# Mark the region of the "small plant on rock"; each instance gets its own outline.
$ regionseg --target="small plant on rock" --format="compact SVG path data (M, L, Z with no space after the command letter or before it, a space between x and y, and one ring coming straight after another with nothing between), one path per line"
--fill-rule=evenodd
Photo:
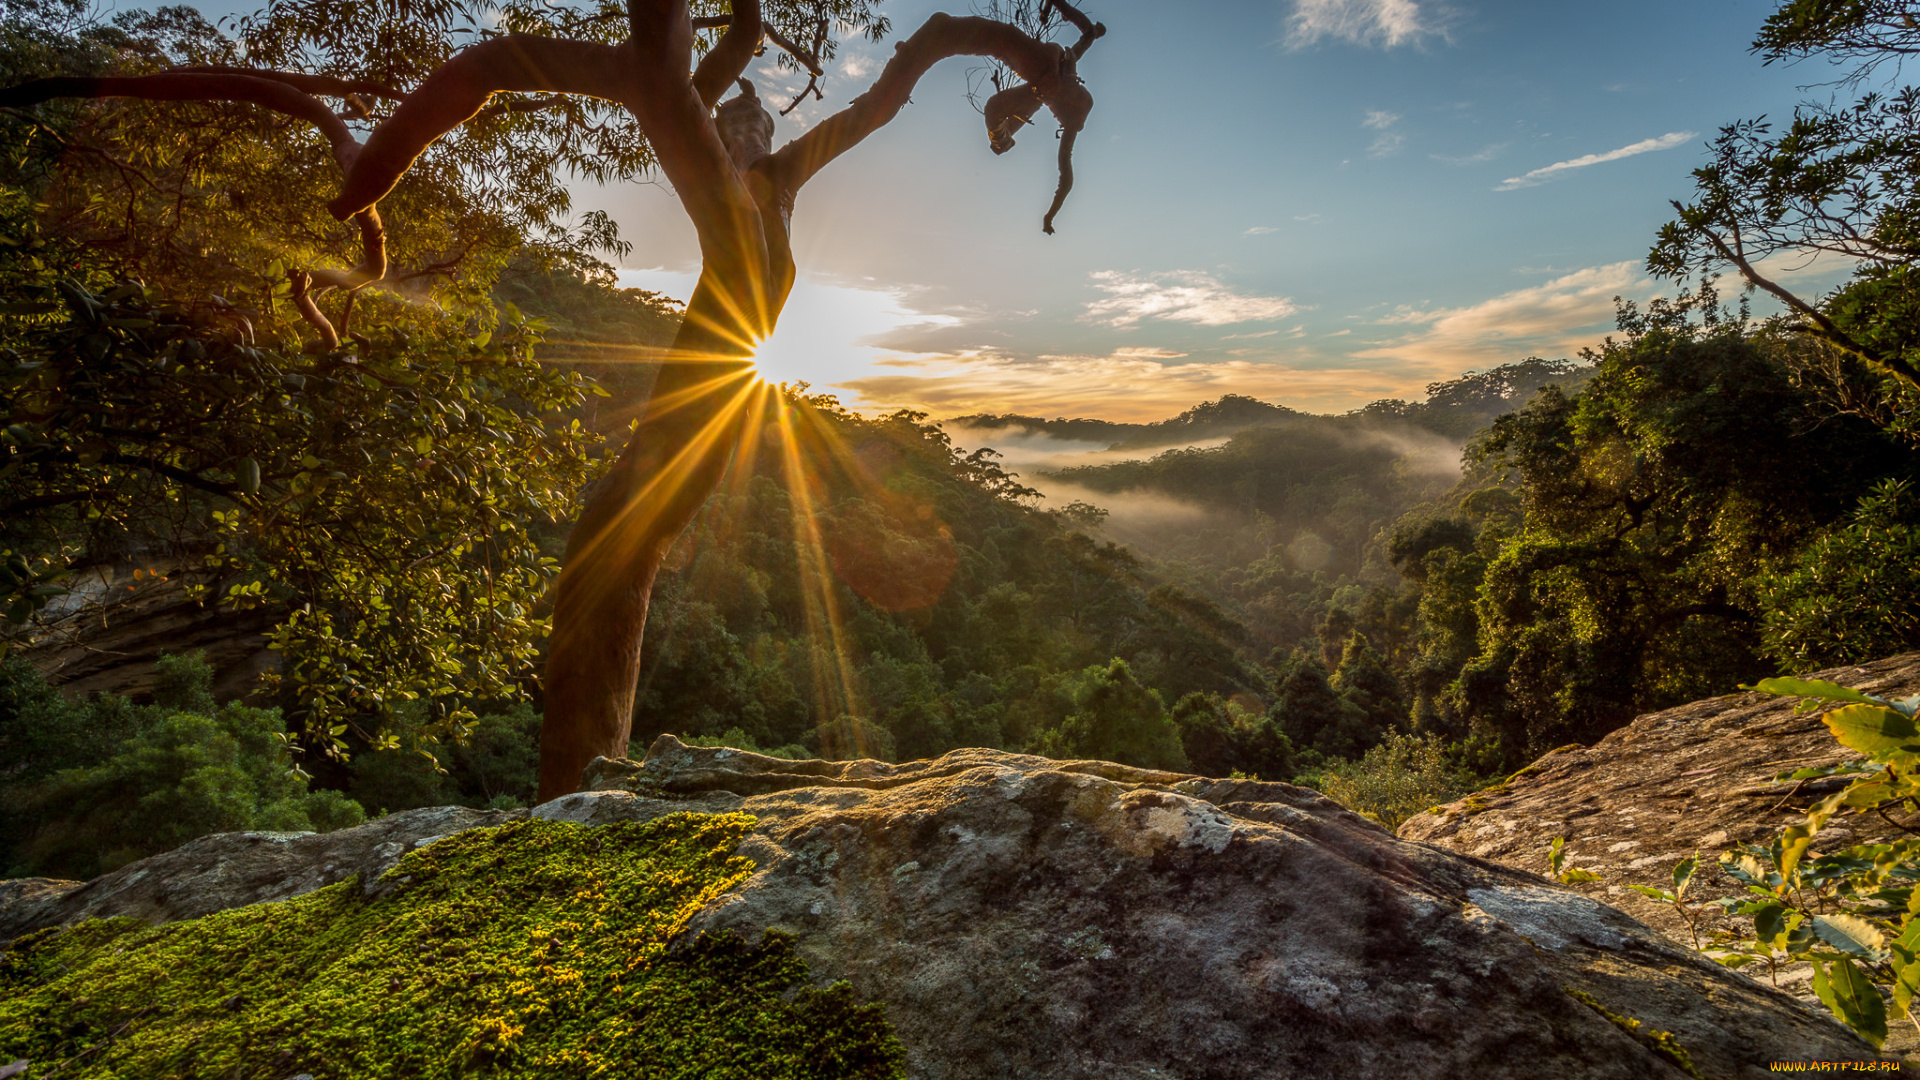
M1548 855L1549 877L1562 884L1568 885L1601 880L1601 875L1591 870L1566 865L1569 857L1565 849L1567 837L1557 837L1552 843Z
M1720 906L1717 902L1688 901L1687 895L1698 867L1698 858L1696 854L1676 864L1672 871L1672 889L1635 885L1628 886L1653 900L1670 905L1688 926L1693 946L1698 951L1701 947L1699 931L1701 919L1709 908Z
M1807 811L1803 823L1785 828L1769 846L1749 846L1724 856L1719 866L1744 886L1746 895L1717 902L1725 908L1753 919L1753 936L1718 935L1708 955L1732 967L1763 961L1776 977L1780 964L1803 960L1812 964L1814 992L1835 1016L1877 1047L1886 1040L1889 1009L1879 989L1889 989L1892 1017L1920 1022L1911 1011L1920 979L1920 851L1920 832L1892 818L1894 812L1911 813L1920 807L1920 731L1915 722L1920 696L1892 702L1830 682L1776 677L1750 688L1760 692L1802 698L1799 711L1829 708L1822 720L1840 743L1863 757L1840 764L1782 774L1776 781L1798 783L1835 776L1852 776L1847 786L1818 800ZM1813 850L1815 835L1841 814L1873 815L1902 834L1898 839L1823 852Z

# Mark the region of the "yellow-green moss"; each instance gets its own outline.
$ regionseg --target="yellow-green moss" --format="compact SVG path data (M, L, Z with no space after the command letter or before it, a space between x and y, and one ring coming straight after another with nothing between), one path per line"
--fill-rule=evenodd
M755 946L724 937L666 947L694 911L747 877L752 863L732 854L754 819L741 815L678 814L651 822L594 828L532 820L460 833L408 855L390 874L394 891L370 902L352 880L283 903L262 904L156 928L120 918L28 935L0 954L0 1062L23 1057L64 1078L268 1078L561 1077L847 1080L903 1077L902 1054L878 1006L857 1004L847 983L815 990L788 940L772 934Z
M1671 1032L1645 1028L1640 1020L1612 1012L1591 995L1579 989L1565 988L1569 995L1603 1017L1657 1055L1669 1061L1694 1080L1706 1080L1693 1063L1690 1056Z

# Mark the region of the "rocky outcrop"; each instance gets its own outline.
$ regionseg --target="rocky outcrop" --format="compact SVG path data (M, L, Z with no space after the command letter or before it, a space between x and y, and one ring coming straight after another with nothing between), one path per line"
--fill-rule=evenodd
M0 942L46 926L68 925L90 918L133 916L152 923L173 922L259 902L288 899L358 875L371 887L406 852L458 831L527 817L527 811L482 811L459 807L436 807L396 813L366 824L323 834L256 832L217 834L196 839L173 851L144 859L85 883L44 879L0 880Z
M1697 852L1705 865L1738 844L1768 843L1786 826L1800 822L1809 803L1849 782L1843 777L1797 784L1774 783L1776 774L1858 757L1835 742L1817 712L1795 713L1795 699L1745 693L1719 697L1640 717L1589 747L1570 746L1546 755L1503 784L1416 816L1400 826L1399 837L1436 845L1522 869L1543 870L1551 840L1564 835L1570 864L1602 873L1602 880L1572 886L1586 895L1620 907L1678 941L1691 943L1692 935L1675 911L1630 889L1629 885L1670 886L1672 866ZM1812 676L1892 699L1920 693L1920 652L1864 665L1816 672ZM1899 830L1879 818L1838 818L1816 838L1816 849L1886 840ZM1704 898L1736 895L1738 884L1708 864L1693 889ZM1721 918L1711 911L1702 925L1703 939ZM1807 978L1805 969L1787 977Z
M143 566L95 566L66 581L70 593L56 598L37 614L23 655L70 698L82 699L97 693L112 693L143 701L152 694L158 678L152 664L163 655L202 652L214 675L212 692L220 702L244 698L258 690L260 673L278 668L279 654L269 649L267 634L280 614L270 609L239 611L195 598L189 587L219 587L217 575L195 570L172 570L160 575Z
M704 907L677 940L688 946L708 932L789 933L816 979L850 981L858 999L883 1002L917 1079L1022 1077L1223 1080L1262 1077L1600 1078L1763 1077L1771 1060L1872 1060L1872 1050L1838 1025L1791 998L1713 965L1610 907L1507 866L1400 839L1306 789L972 750L912 763L786 761L724 749L693 748L662 736L643 763L596 761L586 791L535 808L534 816L589 825L649 819L681 811L743 811L759 820L738 851L757 865L749 881Z
M536 815L589 822L645 817L680 807L750 812L761 822L741 850L759 869L744 887L701 912L690 931L790 932L816 976L850 979L859 997L886 1002L916 1077L1142 1077L1679 1077L1684 1067L1649 1046L1648 1031L1667 1031L1705 1076L1761 1076L1772 1059L1871 1059L1873 1052L1837 1025L1788 998L1700 959L1610 908L1524 873L1395 838L1311 791L1281 784L1214 780L976 750L912 764L789 762L726 750L690 748L663 736L642 762L596 762L584 792L536 809Z

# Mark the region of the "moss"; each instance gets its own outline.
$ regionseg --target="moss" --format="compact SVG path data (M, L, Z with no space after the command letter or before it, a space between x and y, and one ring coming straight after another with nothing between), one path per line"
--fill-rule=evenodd
M386 878L395 887L372 901L353 880L281 903L261 904L156 928L118 918L28 935L0 954L0 1061L24 1058L69 1080L91 1077L235 1078L522 1077L806 1078L901 1078L903 1056L878 1006L857 1004L847 983L814 989L788 939L772 934L755 946L725 936L667 945L704 903L741 883L753 866L732 853L754 820L748 816L678 814L648 822L592 828L533 820L459 833L408 855Z
M1671 1032L1645 1029L1640 1020L1612 1012L1591 995L1580 990L1569 987L1564 988L1569 995L1603 1017L1657 1055L1673 1064L1693 1080L1705 1080L1704 1076L1693 1063L1690 1056Z

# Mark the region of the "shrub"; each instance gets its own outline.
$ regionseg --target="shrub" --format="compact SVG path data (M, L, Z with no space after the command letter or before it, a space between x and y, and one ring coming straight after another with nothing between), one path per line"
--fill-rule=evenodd
M1417 813L1435 805L1456 799L1475 788L1474 779L1448 762L1438 738L1396 732L1356 762L1330 765L1321 776L1320 789L1333 799L1392 830Z

